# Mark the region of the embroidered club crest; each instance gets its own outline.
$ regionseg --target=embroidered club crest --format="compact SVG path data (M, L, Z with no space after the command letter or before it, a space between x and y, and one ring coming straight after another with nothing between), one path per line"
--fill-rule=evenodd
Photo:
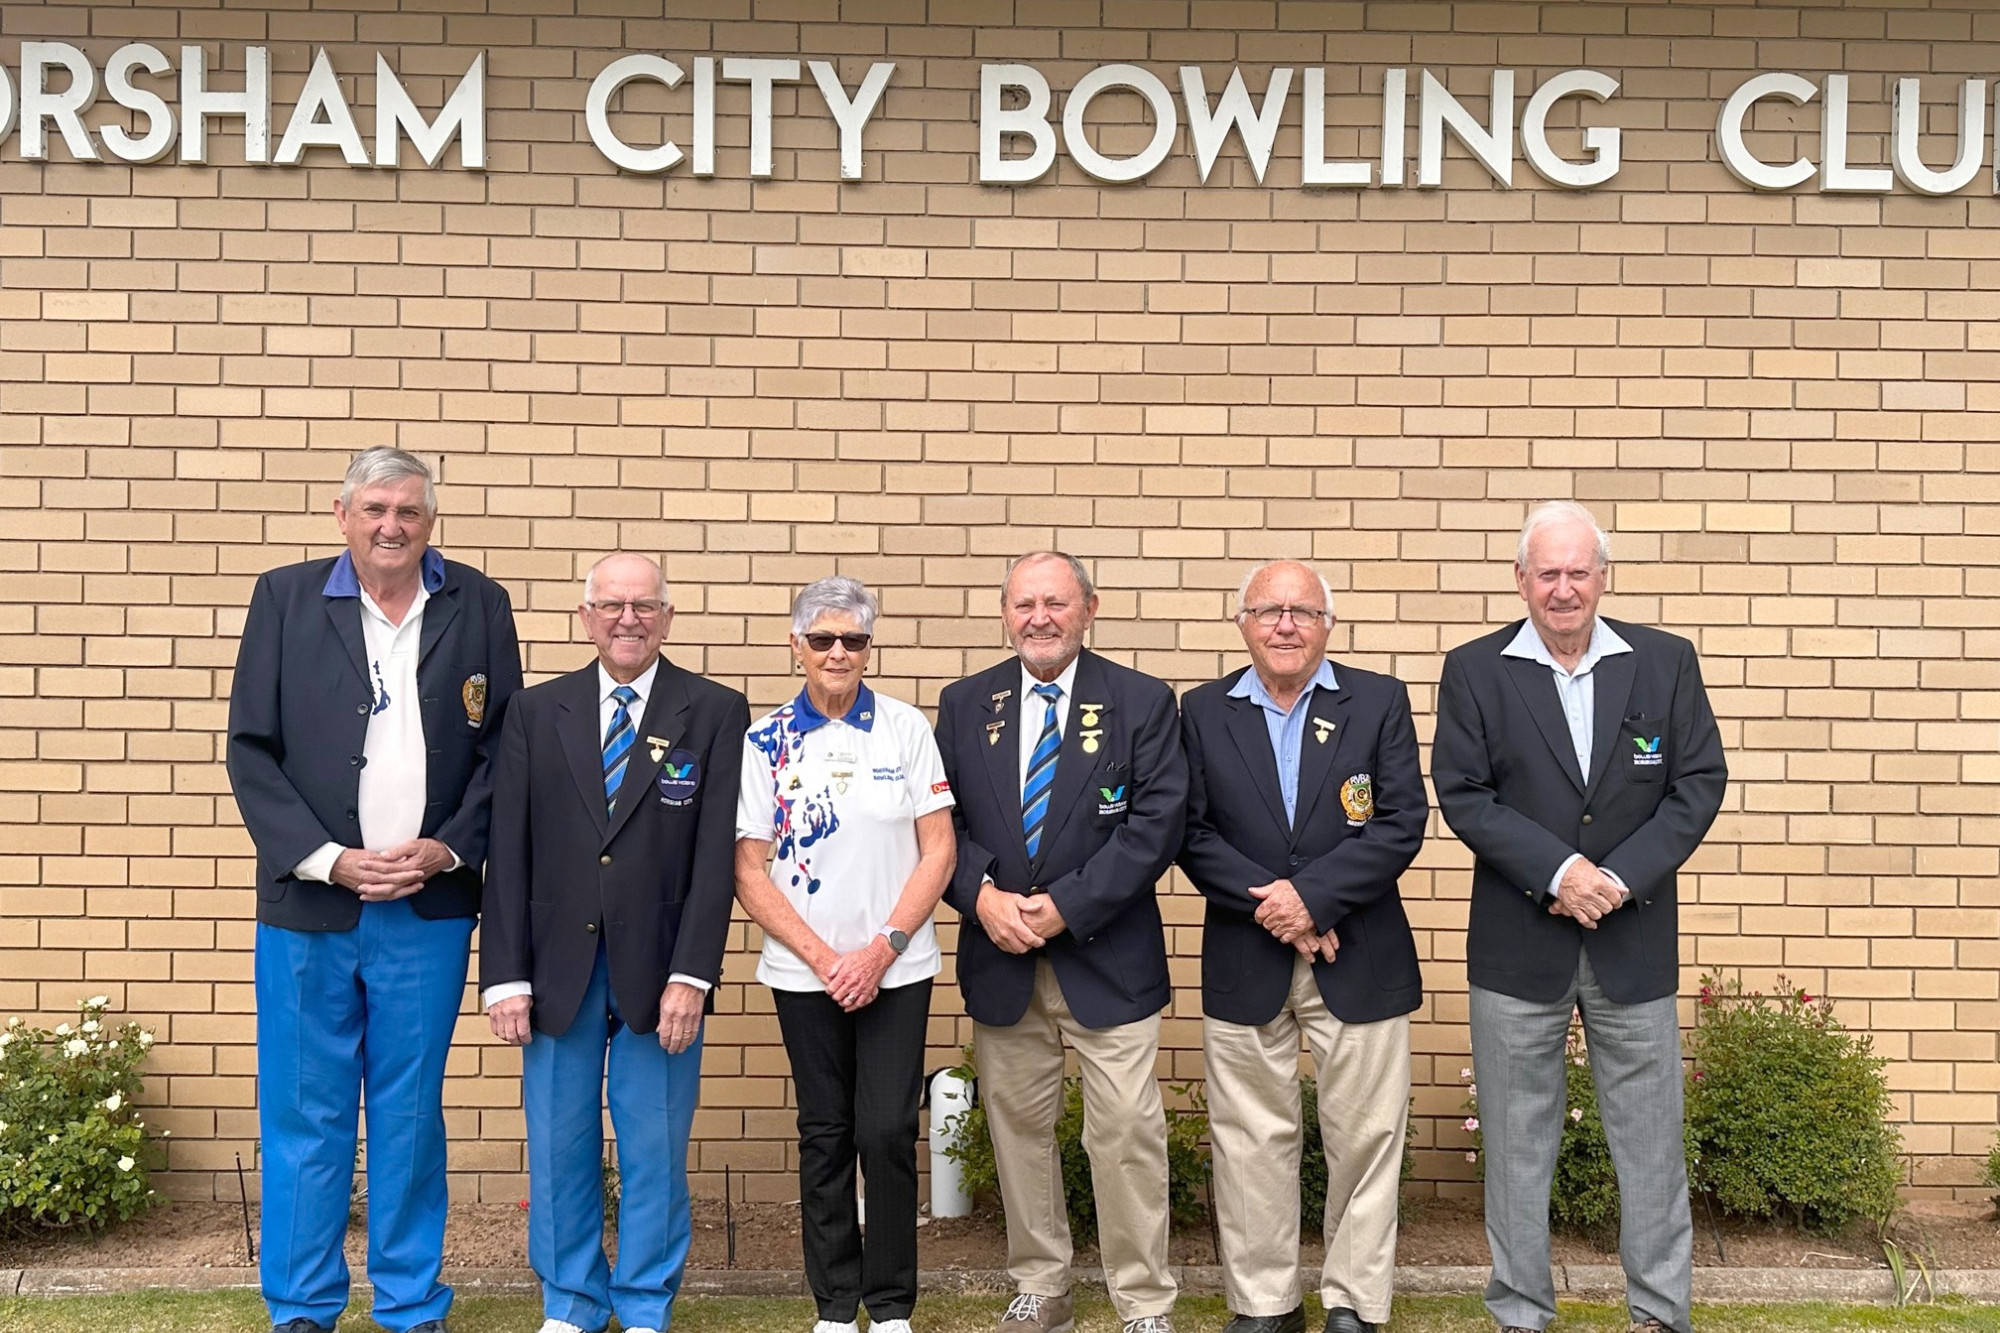
M1374 810L1374 799L1372 787L1372 774L1358 773L1345 780L1340 788L1339 797L1350 824L1360 825L1373 817Z
M461 687L461 697L468 724L471 728L478 728L483 724L486 708L488 677L483 673L474 673L467 678Z

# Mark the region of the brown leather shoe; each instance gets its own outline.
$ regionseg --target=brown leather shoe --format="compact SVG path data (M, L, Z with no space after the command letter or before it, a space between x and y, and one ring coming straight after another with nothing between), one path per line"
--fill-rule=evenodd
M998 1323L999 1333L1071 1333L1075 1326L1073 1303L1070 1293L1052 1297L1028 1293L1016 1293Z

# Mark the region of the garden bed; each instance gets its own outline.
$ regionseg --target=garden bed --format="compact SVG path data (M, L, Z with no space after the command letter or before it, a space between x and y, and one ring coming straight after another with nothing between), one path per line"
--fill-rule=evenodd
M244 1266L248 1263L239 1204L176 1203L96 1238L65 1233L0 1241L0 1268L187 1268ZM1812 1236L1770 1226L1723 1224L1721 1254L1706 1216L1697 1208L1695 1260L1698 1265L1765 1268L1870 1268L1883 1264L1872 1227L1858 1226L1836 1236ZM1901 1227L1904 1238L1927 1245L1941 1268L2000 1269L2000 1228L1985 1205L1925 1203L1913 1206ZM1416 1205L1401 1231L1397 1260L1402 1264L1484 1266L1489 1259L1477 1206L1459 1201L1425 1200ZM515 1205L469 1204L452 1207L447 1229L445 1263L451 1267L514 1268L525 1266L527 1213ZM1005 1267L1005 1236L998 1211L987 1204L968 1219L926 1219L920 1230L920 1261L926 1270L997 1270ZM796 1270L802 1265L796 1204L736 1204L735 1268L751 1270ZM697 1200L692 1268L721 1269L729 1266L728 1235L721 1200ZM1215 1260L1206 1228L1177 1232L1171 1257L1176 1264L1212 1264ZM1617 1262L1586 1241L1558 1235L1554 1255L1557 1263L1600 1264ZM358 1225L349 1232L349 1260L359 1273L365 1257L365 1233ZM1095 1251L1084 1249L1077 1256L1080 1267L1096 1264ZM1318 1264L1317 1244L1306 1247L1308 1265Z

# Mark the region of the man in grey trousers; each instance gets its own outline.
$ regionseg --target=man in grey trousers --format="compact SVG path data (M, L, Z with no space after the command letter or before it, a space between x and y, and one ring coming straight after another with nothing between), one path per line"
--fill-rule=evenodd
M1485 1302L1504 1333L1536 1333L1555 1316L1548 1220L1551 1184L1565 1120L1564 1042L1572 1014L1579 1010L1621 1198L1621 1253L1633 1330L1690 1331L1692 1237L1682 1135L1676 876L1716 818L1727 777L1722 745L1691 642L1654 629L1599 618L1596 607L1609 581L1608 540L1586 509L1558 500L1533 508L1522 529L1514 574L1529 617L1448 653L1441 681L1433 756L1433 783L1446 824L1475 854L1467 955L1473 1059L1486 1152L1485 1216L1494 1269Z

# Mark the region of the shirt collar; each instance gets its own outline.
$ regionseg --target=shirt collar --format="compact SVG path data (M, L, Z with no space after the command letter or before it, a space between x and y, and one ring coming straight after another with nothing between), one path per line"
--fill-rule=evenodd
M351 552L343 551L334 564L323 588L323 596L335 598L358 597L361 591ZM426 593L435 594L443 589L445 582L445 561L437 548L426 547L420 560L421 582Z
M1022 697L1024 704L1032 695L1036 687L1046 684L1055 684L1060 688L1062 698L1074 698L1074 684L1081 653L1079 652L1053 682L1042 682L1028 671L1024 664L1021 669L1022 687Z
M832 721L814 706L807 691L802 689L793 702L791 728L794 733L804 735ZM859 684L855 701L843 717L839 720L864 732L871 732L875 713L875 697L864 681Z
M637 696L636 704L642 711L659 668L659 660L656 656L654 661L641 675L630 682L629 686ZM609 674L600 661L597 665L599 685L598 695L600 703L611 698L612 692L620 685Z
M1524 619L1513 640L1502 651L1502 655L1532 660L1573 677L1588 673L1601 658L1633 652L1630 646L1601 616L1593 621L1592 635L1585 653L1573 670L1562 667L1543 640L1531 619Z
M1228 692L1228 698L1247 698L1260 707L1282 713L1291 712L1276 704L1254 667L1245 670ZM1316 672L1306 688L1294 702L1294 709L1312 689L1321 689L1331 692L1338 688L1331 660L1322 659Z

